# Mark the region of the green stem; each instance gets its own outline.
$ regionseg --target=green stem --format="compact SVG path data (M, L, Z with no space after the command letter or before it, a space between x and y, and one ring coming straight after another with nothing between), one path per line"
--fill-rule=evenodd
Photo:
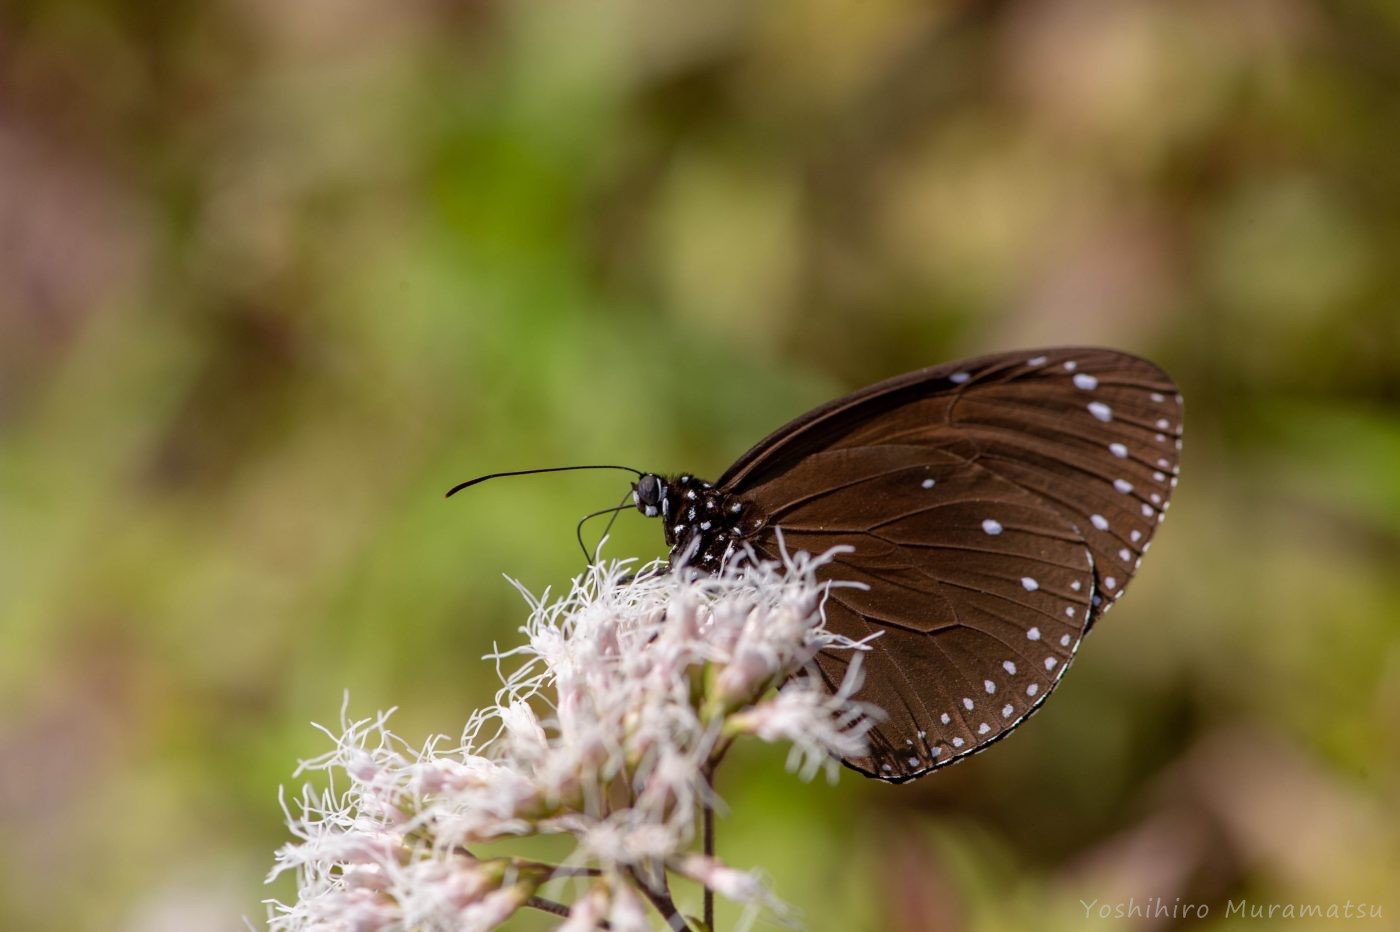
M710 794L703 803L702 818L703 852L706 857L712 859L715 851L715 834L714 811L710 796L713 795L715 762L706 764L704 771L705 783ZM714 893L706 884L703 888L703 919L707 929L714 930Z

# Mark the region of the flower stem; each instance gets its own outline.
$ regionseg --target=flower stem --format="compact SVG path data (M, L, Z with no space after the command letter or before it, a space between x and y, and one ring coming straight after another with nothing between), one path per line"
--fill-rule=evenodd
M715 835L714 812L712 801L714 782L714 763L707 763L704 769L704 777L707 788L711 791L703 803L702 815L703 853L708 858L713 858L715 849ZM704 886L703 891L703 918L706 928L710 930L714 930L714 895L709 886Z
M681 914L664 886L659 890L652 887L639 868L632 867L628 869L641 891L667 922L668 927L678 932L687 932L689 925ZM663 886L665 876L663 871L662 878Z
M531 896L526 901L524 906L561 916L567 917L570 911L568 906L562 903L537 896Z

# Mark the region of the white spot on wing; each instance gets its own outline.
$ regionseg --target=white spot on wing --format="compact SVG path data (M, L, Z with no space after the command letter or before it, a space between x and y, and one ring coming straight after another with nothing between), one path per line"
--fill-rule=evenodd
M996 686L994 682L990 680L984 680L984 689L989 694L994 694L996 690Z
M1039 585L1038 581L1031 577L1022 577L1020 581L1023 588L1027 591L1034 591L1038 589Z
M1124 479L1120 478L1114 480L1113 485L1116 490L1123 494L1130 494L1133 488L1132 484Z
M1109 527L1109 523L1106 518L1100 514L1090 514L1090 520L1094 527L1101 531L1106 531Z
M978 730L978 734L987 734L990 730L990 726L986 723L980 723Z
M1121 443L1116 442L1108 445L1109 451L1116 457L1125 459L1129 455L1125 445Z
M1014 714L1014 710L1012 704L1005 704L1002 709L1002 714L1004 718L1010 718Z
M1040 639L1041 633L1038 627L1032 626L1027 632L1027 638L1032 641L1037 641Z
M1017 669L1015 663L1007 659L1002 665L1008 674L1014 675Z
M1039 692L1039 687L1037 683L1030 683L1026 688L1026 693L1029 697L1033 697Z
M933 488L935 484L935 480L931 478L928 478L923 480L921 484L922 488L927 489Z
M1033 357L1027 361L1027 364L1033 366L1039 366L1044 365L1047 361L1047 357L1043 355L1039 356Z
M994 536L1001 534L1003 530L1003 526L996 520L990 518L982 520L982 528L986 534Z
M1091 402L1087 407L1088 411L1098 420L1102 422L1109 422L1112 418L1112 409L1107 405L1101 402Z
M949 376L949 380L955 384L961 384L966 382L970 378L970 374L966 372L958 372Z
M1074 385L1079 389L1088 391L1096 389L1099 383L1097 378L1092 375L1085 373L1076 373L1072 379Z
M974 707L973 701L969 698L964 698L962 702L966 710L971 711Z

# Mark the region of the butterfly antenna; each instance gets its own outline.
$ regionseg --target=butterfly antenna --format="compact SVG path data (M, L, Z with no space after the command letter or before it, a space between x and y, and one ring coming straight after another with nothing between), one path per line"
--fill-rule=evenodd
M447 491L446 497L450 497L460 491L491 479L503 477L578 470L599 469L613 469L627 471L639 477L643 475L641 471L633 468L619 465L582 465L499 472L480 476L458 484Z
M585 523L592 518L611 513L613 517L608 523L603 535L605 539L618 513L633 506L630 502L631 492L629 491L620 504L614 507L593 512L580 519L576 528L576 536L589 567L593 565L593 556L585 545L582 535L582 530Z
M609 520L600 539L600 546L603 539L607 538L614 523L618 515L629 506L630 492L622 501Z

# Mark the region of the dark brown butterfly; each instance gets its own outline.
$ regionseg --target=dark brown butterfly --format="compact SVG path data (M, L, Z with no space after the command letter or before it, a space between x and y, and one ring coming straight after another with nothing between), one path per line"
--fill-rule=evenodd
M662 519L672 560L712 571L741 544L770 559L779 556L779 530L786 548L821 553L838 544L853 548L821 570L825 578L865 583L866 588L833 588L825 607L829 628L858 640L880 631L865 659L865 680L858 697L889 714L873 731L870 755L844 762L867 776L895 782L910 780L981 750L1018 726L1045 701L1070 663L1084 634L1124 591L1163 516L1176 483L1183 411L1175 384L1155 365L1129 354L1096 348L1063 348L992 355L909 373L840 398L785 425L748 451L713 484L688 476L641 475L633 490L638 510ZM850 655L820 654L817 666L829 686L841 682Z

